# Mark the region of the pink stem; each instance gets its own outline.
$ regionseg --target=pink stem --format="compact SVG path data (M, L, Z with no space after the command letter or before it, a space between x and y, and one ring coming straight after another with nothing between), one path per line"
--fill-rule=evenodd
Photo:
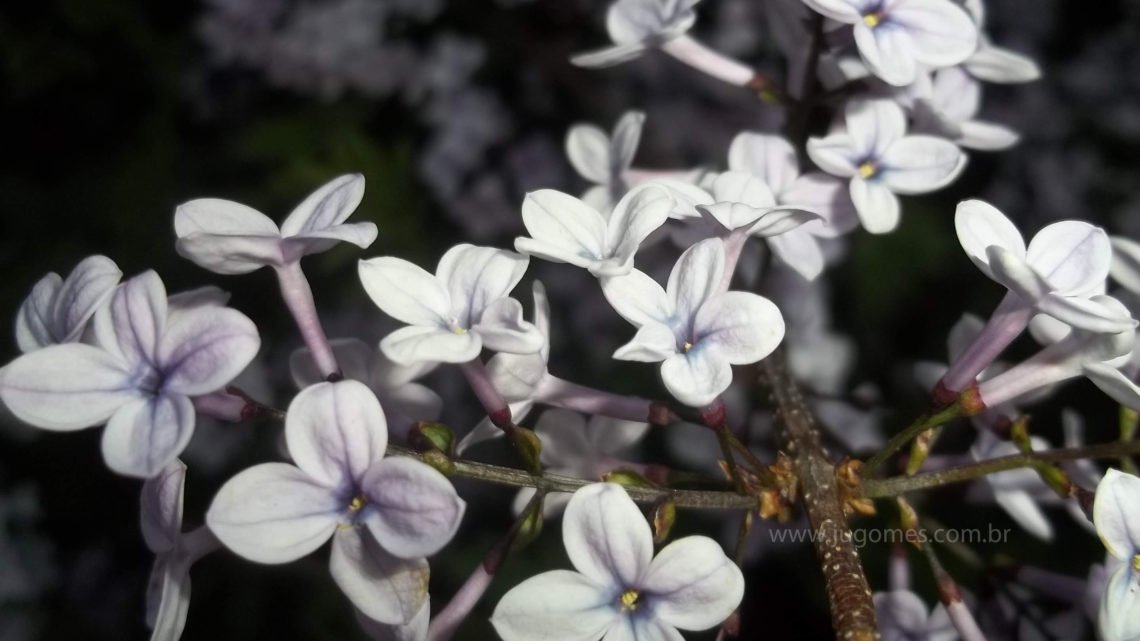
M711 49L687 35L683 35L668 41L661 45L661 49L680 61L714 78L736 86L747 86L757 74L753 69L737 61Z
M1010 291L997 307L983 329L969 346L952 364L937 386L936 396L945 397L950 395L950 402L961 392L971 385L982 371L991 365L1006 347L1023 332L1034 313L1033 309L1015 294Z
M326 379L340 378L340 371L330 344L321 324L315 305L312 290L297 260L276 269L283 298L297 325L318 369Z
M477 357L467 363L463 363L460 367L470 387L494 425L506 431L514 425L511 411L507 402L501 394L494 386L489 373L483 361Z

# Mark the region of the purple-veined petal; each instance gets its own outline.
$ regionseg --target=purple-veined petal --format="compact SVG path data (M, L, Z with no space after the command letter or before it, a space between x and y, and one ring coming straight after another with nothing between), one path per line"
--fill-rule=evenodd
M104 256L95 255L86 258L78 264L63 282L55 295L52 316L56 342L71 342L79 339L87 322L104 303L111 297L116 285L123 274L112 260Z
M164 373L163 389L187 395L198 395L217 390L236 378L255 357L260 347L260 339L257 328L249 318L237 311L229 308L200 308L181 313L172 318L159 344L157 352L157 366Z
M1083 366L1083 373L1099 388L1117 402L1126 407L1140 410L1140 388L1117 369L1103 363L1088 363Z
M535 389L547 374L547 362L539 353L519 355L506 353L495 354L488 362L487 366L491 379L495 387L505 399L512 402L528 399L533 395Z
M491 303L507 297L524 275L529 263L529 258L523 255L494 248L463 244L452 247L440 260L436 272L437 279L447 287L452 305L452 313L461 326L467 327L481 317L484 311Z
M344 378L368 383L371 378L370 363L374 356L374 350L363 341L355 338L342 338L329 341L338 365ZM317 367L308 348L302 347L291 353L289 360L290 375L295 386L300 389L321 382L325 379Z
M612 357L618 360L645 362L659 362L677 353L677 339L671 328L656 322L648 322L640 327L634 337L627 343L616 350Z
M503 298L492 302L486 306L477 324L472 326L471 331L479 335L484 346L489 349L502 352L518 354L536 354L547 344L546 339L534 325L524 320L521 303L513 298Z
M760 179L777 195L789 187L799 174L798 160L794 149L786 139L778 136L746 131L738 134L730 145L728 153L728 166L730 170L747 173Z
M713 346L706 348L695 348L686 353L679 353L665 360L661 367L661 377L668 391L679 401L691 407L704 407L712 402L729 387L732 381L731 365L720 351Z
M147 597L148 603L147 624L152 628L151 641L178 641L184 629L190 601L191 589L188 565L183 561L161 559L156 561L150 580Z
M644 112L638 111L629 111L624 113L614 127L610 159L610 166L611 178L606 181L607 183L615 177L620 178L621 173L631 166L639 144L646 116Z
M778 259L793 269L805 279L811 281L818 277L823 270L825 263L823 252L815 238L805 230L793 230L793 231L772 237L767 240L769 246Z
M1098 615L1098 629L1103 641L1133 641L1140 636L1140 573L1126 564L1119 567L1109 580L1101 599Z
M1103 229L1081 221L1061 221L1047 226L1039 231L1029 243L1026 256L1027 262L1058 294L1072 296L1086 295L1102 291L1111 266L1112 250L1110 241Z
M1140 506L1137 501L1140 496L1140 478L1114 469L1109 469L1096 489L1093 511L1093 519L1098 535L1111 555L1130 564L1133 556L1140 552Z
M1038 79L1042 75L1039 66L1030 58L1006 49L987 45L979 48L964 64L965 69L972 75L981 80L996 83L1013 83L1030 82Z
M387 458L373 464L362 481L362 490L366 498L366 504L361 515L363 522L383 548L399 558L411 558L428 556L436 553L450 541L457 530L467 505L457 494L450 481L439 472L424 463L406 458Z
M718 291L725 268L725 250L723 241L717 238L711 238L697 243L683 252L671 271L666 290L679 318L688 319L693 317L701 305Z
M428 597L429 566L425 558L401 559L393 556L383 549L363 527L344 527L337 530L333 538L329 567L333 579L355 607L370 619L392 625L408 623L425 605Z
M913 38L909 32L890 25L882 25L872 28L860 21L854 28L854 37L862 60L873 74L888 84L897 87L903 87L913 82L917 74L917 65L915 60Z
M619 622L621 615L618 605L618 594L610 584L600 585L586 576L569 570L554 570L534 576L517 585L505 594L496 606L490 621L503 641L532 641L536 639L547 641L598 641L606 631Z
M976 266L988 276L993 278L986 249L991 246L1001 247L1012 257L1025 257L1026 247L1022 236L1012 222L993 206L981 200L968 200L959 203L955 215L955 227L958 239L967 255Z
M845 121L848 134L853 142L853 148L861 153L867 159L881 160L888 149L903 138L906 132L906 118L904 112L894 101L887 99L861 99L850 102L845 109Z
M568 159L576 171L584 178L594 183L605 185L609 183L611 176L610 172L613 164L610 155L610 139L602 129L592 124L577 124L571 128L567 135L565 147Z
M610 483L600 483L586 486L576 491L567 506L563 520L563 539L567 554L576 569L598 585L610 588L635 585L649 566L653 556L652 536L649 525L636 505L621 486Z
M189 201L177 207L174 219L175 234L181 238L197 233L224 236L228 235L241 236L280 236L280 230L274 222L262 213L245 205L232 201L213 198L203 198Z
M195 414L193 405L188 397L177 394L159 394L154 396L135 399L123 405L110 418L102 436L102 450L105 461L110 469L120 474L143 478L149 478L158 474L178 456L189 442L195 423Z
M824 171L832 175L844 178L855 176L858 172L857 163L861 161L861 152L854 147L854 142L850 133L836 133L823 138L810 138L807 143L807 152L812 161Z
M0 370L0 398L12 413L21 420L41 428L56 431L69 431L92 426L105 422L123 405L139 396L132 386L131 373L121 358L90 345L71 343L47 347L21 356Z
M825 224L811 227L812 235L823 237L835 237L850 232L860 225L849 192L847 182L821 172L811 172L798 177L786 190L777 194L778 201L781 205L805 210L823 216Z
M444 284L434 276L411 262L392 257L379 257L359 261L358 268L360 280L366 292L375 304L388 315L409 325L437 325L450 319L452 302Z
M165 330L168 308L165 288L159 276L151 269L124 282L117 288L108 305L100 309L96 314L94 326L97 343L106 350L119 356L126 362L136 367L141 364L154 365L159 342Z
M744 590L744 579L740 570L715 541L705 536L689 536L674 541L661 550L653 560L640 584L646 593L645 598L652 601L654 617L674 627L686 630L706 630L723 622L741 602Z
M363 197L365 182L362 174L347 174L335 178L310 194L292 211L282 223L280 229L282 236L289 237L327 230L343 223L358 206Z
M280 241L282 256L286 262L294 262L307 255L325 252L331 249L341 242L346 242L362 248L367 248L377 239L378 230L375 224L370 222L340 224L326 229L304 232L294 236L287 237Z
M879 181L869 181L857 176L851 179L849 189L850 195L861 223L868 232L876 234L889 233L897 227L900 217L900 205L894 193Z
M266 463L246 469L225 483L215 497L206 515L206 522L213 534L229 549L240 556L259 563L273 564L290 562L306 555L320 547L346 519L347 506L344 498L336 496L331 489L318 484L296 466L280 463Z
M183 491L187 466L180 461L176 460L169 464L157 475L147 480L143 485L140 500L140 525L144 540L149 550L156 554L164 554L174 549L181 535L183 504Z
M56 337L55 311L55 302L63 281L59 274L50 272L39 280L33 287L29 295L22 303L17 313L15 333L17 344L22 352L28 352L61 342Z
M650 323L667 324L675 312L672 304L664 289L654 280L644 273L635 269L626 275L601 279L601 285L604 296L617 313L637 327Z
M267 265L280 266L286 262L282 250L282 240L276 235L211 234L202 232L196 232L177 239L176 248L178 254L207 270L224 275L232 275L248 273Z
M987 264L989 268L989 274L992 279L1008 288L1028 303L1034 303L1052 291L1050 285L1031 268L1026 263L1023 258L999 246L992 245L986 248Z
M169 295L167 299L168 311L168 324L177 314L204 307L211 308L225 307L230 298L230 293L216 286L208 285Z
M465 330L461 332L435 327L408 326L397 330L387 335L380 343L380 348L389 359L401 365L412 365L418 363L433 362L463 363L475 358L482 349L482 341L477 333Z
M547 259L583 267L605 255L606 220L599 212L577 198L552 189L544 189L528 193L524 199L522 207L523 222L533 239L522 238L516 239L516 249L524 253L533 253Z
M912 135L895 142L884 153L881 159L882 180L893 192L901 194L920 194L940 189L956 179L964 168L967 160L957 145L944 139L925 135Z
M616 204L606 226L604 242L604 254L609 257L615 257L624 261L628 260L632 268L632 257L646 238L665 223L676 203L669 190L652 182L648 182L633 188Z
M747 292L729 291L710 299L697 310L693 326L697 351L713 349L729 364L747 364L756 362L770 354L779 344L784 337L785 325L779 309L769 300L761 296Z
M911 53L915 60L934 67L948 67L963 62L977 50L978 28L968 14L956 4L937 0L899 0L891 7L889 21L898 28L905 29L910 36Z
M619 619L609 630L601 641L684 641L684 637L675 628L655 617L642 617L624 616Z
M346 379L338 382L322 382L303 389L290 403L285 420L285 437L289 452L298 467L313 480L326 487L350 491L353 486L361 483L370 466L383 457L388 441L387 426L382 408L372 391L361 382Z
M646 45L639 42L629 44L610 46L585 52L571 56L570 62L576 66L590 68L603 68L617 65L640 57L647 49Z

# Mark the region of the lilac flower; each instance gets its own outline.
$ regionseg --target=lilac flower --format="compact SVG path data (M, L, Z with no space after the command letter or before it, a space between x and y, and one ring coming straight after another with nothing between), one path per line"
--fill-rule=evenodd
M940 603L931 612L918 595L908 590L893 590L888 592L878 592L873 595L882 641L955 641L959 637L944 607Z
M898 105L886 98L850 101L845 108L846 131L808 140L807 149L811 159L825 171L833 175L850 179L849 188L851 197L864 228L873 233L888 233L898 225L900 208L895 194L919 194L934 191L948 185L960 174L966 163L966 157L957 146L947 140L926 135L907 135L905 114Z
M1111 556L1121 562L1109 579L1101 600L1098 621L1099 632L1104 641L1135 641L1140 638L1140 478L1110 468L1103 480L1097 487L1093 511L1093 518L1097 532Z
M410 262L392 257L381 257L359 261L359 275L365 290L376 305L387 314L410 325L389 334L379 345L386 356L396 363L408 365L426 361L457 363L467 362L477 357L484 346L492 350L522 354L536 353L541 349L543 339L533 325L523 320L521 303L507 295L521 279L528 265L528 258L515 253L492 248L461 244L449 249L440 260L434 276Z
M383 623L396 624L409 622L426 600L428 564L421 558L439 551L455 534L466 506L443 475L423 463L405 458L384 458L388 437L382 408L370 390L357 380L314 384L298 394L287 411L285 430L287 446L296 464L270 463L257 465L238 474L220 489L205 518L209 527L226 547L243 557L259 563L286 563L314 551L331 537L333 541L330 570L339 587L366 616Z
M965 148L983 150L1002 150L1012 146L1018 142L1019 136L1016 132L1002 125L981 121L975 119L980 107L981 95L981 84L961 67L952 67L935 72L930 79L924 78L914 84L919 91L914 101L915 130L945 137Z
M1055 502L1056 495L1044 485L1037 473L1031 469L1023 468L996 473L985 477L985 483L995 502L1024 529L1035 537L1044 541L1052 541L1054 537L1053 528L1040 505L1041 501ZM1021 453L1013 442L1000 440L989 431L981 430L976 443L971 447L970 454L975 461L982 461ZM1049 443L1038 437L1032 437L1032 448L1037 451L1050 449Z
M979 31L978 46L974 52L962 65L964 69L977 79L994 83L1023 83L1033 81L1041 77L1040 67L1032 60L1016 52L993 45L982 31L985 23L984 3L979 0L967 0L962 4L974 21Z
M1072 326L1095 332L1118 333L1136 326L1130 314L1114 301L1109 303L1093 296L1103 290L1111 259L1111 247L1103 230L1080 221L1064 221L1050 225L1038 232L1027 247L1019 231L1000 211L982 201L972 200L960 204L954 218L959 240L970 259L989 277L1010 290L974 341L951 366L939 385L952 393L960 392L1023 331L1035 313L1044 313Z
M577 124L569 130L566 140L566 152L571 164L581 176L595 185L581 199L600 211L608 211L624 194L627 188L624 174L630 168L639 143L645 118L644 111L627 111L619 120L610 136L593 124Z
M265 215L249 207L232 201L210 198L192 200L179 206L175 214L175 229L178 239L176 247L179 253L204 268L220 274L238 274L250 272L267 265L280 269L298 261L305 255L327 251L340 242L349 242L365 249L376 239L377 231L374 223L344 223L345 219L357 208L363 196L365 178L358 174L339 176L312 193L296 207L279 227Z
M712 539L701 536L684 537L666 546L654 558L652 531L638 508L620 486L606 483L586 486L573 494L563 518L563 538L568 556L577 571L556 570L537 575L512 588L500 601L490 621L504 641L519 641L541 638L551 641L593 641L604 637L609 641L678 639L677 629L704 630L723 622L737 607L743 595L744 581L739 569Z
M98 311L93 324L97 346L73 343L54 346L25 354L0 371L0 397L17 417L40 428L56 431L70 431L106 423L102 444L104 458L110 468L120 474L149 478L164 469L186 447L195 426L195 411L190 397L217 391L241 372L257 353L260 343L257 329L247 317L234 310L213 305L185 308L169 307L164 286L155 272L148 271L118 286L109 304Z
M633 269L634 256L643 241L667 220L675 202L669 191L650 182L632 189L619 200L608 217L581 200L555 190L545 189L528 193L522 205L523 221L532 237L516 238L515 248L522 253L557 262L563 262L587 269L592 274L599 277L624 275Z
M52 345L79 341L90 320L96 312L111 296L123 273L110 258L95 254L82 260L64 280L56 272L50 272L36 283L30 294L20 306L16 320L16 339L21 352L29 352Z
M686 250L675 265L665 289L644 273L636 270L625 276L602 279L603 293L617 312L639 329L634 338L615 352L614 359L648 362L662 362L661 375L667 389L681 402L693 406L706 406L728 387L732 380L731 365L754 363L771 353L784 336L784 323L779 311L768 299L746 292L724 292L721 288L725 267L724 243L718 239L707 239Z
M958 6L946 0L803 0L813 10L841 23L854 25L855 41L862 59L872 73L891 85L904 86L913 82L920 64L936 67L948 67L964 62L977 48L978 30L970 16Z

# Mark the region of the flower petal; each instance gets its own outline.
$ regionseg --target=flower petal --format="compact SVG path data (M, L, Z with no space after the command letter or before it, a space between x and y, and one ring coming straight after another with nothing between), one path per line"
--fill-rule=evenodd
M1093 511L1093 519L1098 535L1110 554L1116 558L1131 564L1133 556L1140 552L1140 505L1137 500L1140 495L1140 478L1114 469L1110 468L1096 489Z
M1140 637L1140 578L1140 572L1135 571L1126 564L1119 567L1109 580L1101 599L1098 615L1098 629L1103 641L1134 641Z
M915 60L934 67L949 67L963 62L977 50L978 29L971 17L958 5L940 0L900 0L891 7L889 21L897 28L905 29L911 36L911 51Z
M1123 305L1113 304L1105 304L1104 297L1094 297L1090 299L1068 296L1060 296L1054 293L1049 293L1036 301L1036 309L1070 326L1092 332L1106 334L1115 334L1131 331L1137 323Z
M405 365L427 362L463 363L469 361L479 355L482 348L482 342L478 334L474 332L457 333L436 327L409 326L397 330L387 335L380 343L380 348L387 357L398 364Z
M284 463L266 463L246 469L225 483L215 497L206 515L206 523L217 538L234 553L255 562L273 564L290 562L306 555L320 547L333 533L345 517L346 508L345 501L335 495L331 489L317 484L298 468Z
M236 378L251 362L260 348L260 339L257 328L249 318L237 311L229 308L212 307L189 310L172 317L158 346L157 355L158 366L164 376L163 389L187 395L200 395L217 390Z
M357 621L366 635L373 641L425 641L430 621L430 598L425 598L424 604L408 624L384 624L369 618L357 609Z
M152 628L151 641L178 641L184 629L190 601L191 584L186 563L158 560L152 572L151 582L154 592L148 595L148 610L151 603L154 604L153 619L148 615L148 623Z
M29 295L22 303L17 313L16 324L16 338L19 349L23 352L28 352L55 344L59 342L56 335L57 328L55 322L55 302L63 281L59 274L50 272L35 283Z
M609 630L601 641L684 641L684 637L672 626L653 617L634 617L626 616L620 618Z
M572 468L583 461L591 459L596 453L592 443L587 437L587 423L585 417L576 412L559 408L552 408L542 413L535 426L534 431L541 441L543 446L541 453L542 462L546 465L563 469Z
M618 360L645 362L660 362L678 353L677 339L672 330L666 326L652 321L641 326L633 338L614 352L613 357Z
M285 438L290 455L298 467L318 484L345 492L357 491L354 487L362 482L370 466L383 458L388 440L387 426L382 408L372 391L361 382L346 379L338 382L322 382L303 389L289 405L285 421Z
M429 567L425 558L399 559L382 549L365 529L358 527L338 528L333 538L329 568L334 581L356 608L369 618L387 624L403 624L411 621L427 602L428 592Z
M1020 232L1004 214L990 204L980 200L968 200L959 203L955 215L955 227L959 241L968 256L975 265L989 277L993 278L986 249L991 246L1001 247L1012 257L1025 257L1026 247Z
M277 225L262 213L239 203L220 199L209 198L190 201L179 206L175 213L174 226L178 240L176 247L179 254L206 269L224 274L237 274L249 272L268 264L277 264L280 260L279 242L281 235Z
M914 55L914 45L912 35L905 30L883 25L873 29L860 21L854 28L854 38L862 60L873 74L888 84L897 87L904 87L914 82L917 74L917 66Z
M563 539L567 554L576 569L598 585L610 588L636 585L649 566L653 556L652 534L649 525L636 505L621 486L611 483L599 483L585 486L574 493L566 509L563 520Z
M650 323L667 324L674 314L674 308L664 289L653 279L644 273L636 269L623 276L602 278L600 282L604 296L616 312L632 324L639 327Z
M669 392L679 401L691 407L703 407L712 402L729 387L732 381L732 372L730 363L720 351L711 347L704 349L694 349L685 354L677 354L665 360L661 368L662 379Z
M373 464L361 482L367 502L361 517L368 529L384 549L402 559L428 556L436 553L451 540L458 528L465 510L465 502L460 498L449 480L433 468L421 462L405 458L387 458Z
M880 161L889 148L902 139L906 132L906 118L904 112L894 101L887 99L859 99L849 102L844 111L847 131L853 142L853 149L858 150L865 160Z
M940 189L955 180L965 167L967 158L958 146L945 139L923 135L910 135L891 145L884 153L881 159L881 179L893 192L901 194L920 194Z
M566 570L554 570L534 576L517 585L505 594L496 606L490 621L503 641L532 641L537 638L546 641L598 641L607 630L618 623L621 616L613 590L608 584L602 585L579 573Z
M513 298L502 298L486 306L477 324L472 326L471 331L479 335L485 347L496 351L517 354L536 354L546 346L546 339L534 325L524 320L521 303Z
M1054 537L1054 532L1051 524L1038 503L1030 493L1024 490L1005 490L995 489L995 500L1022 528L1035 537L1044 541L1052 541Z
M144 540L152 553L159 554L169 553L176 546L181 535L183 504L183 491L185 482L186 466L178 459L168 465L157 475L147 480L143 485L140 501L140 524Z
M1047 226L1039 231L1030 242L1027 250L1026 259L1035 272L1045 279L1058 294L1069 296L1085 296L1103 291L1104 281L1107 277L1112 260L1112 248L1107 234L1100 228L1081 221L1061 221Z
M671 271L666 290L679 317L685 319L692 318L702 304L716 293L720 286L725 267L725 252L724 243L717 237L698 242L683 252Z
M104 423L118 408L139 396L131 384L131 374L121 359L100 349L84 344L70 343L48 347L23 355L0 370L0 397L9 410L20 420L44 429L56 431L69 431Z
M569 161L576 171L584 178L594 183L605 185L610 181L613 162L610 157L611 147L610 139L602 129L592 124L577 124L572 127L567 135L565 147Z
M71 342L79 339L86 323L111 296L123 273L113 261L105 256L96 255L86 258L78 264L63 282L54 296L53 325L58 342Z
M737 134L730 145L728 153L728 166L730 170L750 174L764 182L774 193L779 194L789 187L799 174L798 160L794 148L787 140L779 136L748 131Z
M341 372L345 378L368 383L370 379L370 363L374 355L374 350L363 341L357 338L331 339L329 342ZM290 375L295 386L300 389L324 381L325 377L318 369L308 348L302 347L292 352L289 359Z
M812 225L811 230L812 235L823 237L834 237L848 233L859 226L859 221L849 194L847 182L821 172L810 172L799 177L784 191L777 194L778 201L781 205L811 212L823 217L824 221L819 225Z
M195 414L193 405L188 397L176 394L160 394L152 397L133 400L119 408L110 418L102 435L102 450L105 461L110 469L120 474L144 478L149 478L158 474L184 450L192 435L195 424Z
M652 604L655 617L668 625L685 630L706 630L723 622L741 602L744 591L744 578L736 564L725 555L719 544L705 536L689 536L674 541L661 550L653 560L641 584Z
M1126 407L1140 410L1140 388L1117 369L1103 363L1088 363L1083 366L1083 373L1099 388L1117 402Z
M979 48L964 64L967 71L972 75L981 80L995 83L1015 83L1030 82L1040 78L1041 72L1039 67L1032 59L1007 49L987 45Z
M452 305L452 313L462 327L467 327L481 317L484 311L491 303L507 297L524 275L529 263L529 258L520 254L494 248L462 244L453 247L441 258L436 271L437 279L447 287Z
M109 304L97 311L94 328L98 345L119 356L132 367L142 364L153 365L160 339L164 332L168 310L165 286L154 270L149 270L121 284L116 290Z
M327 230L343 223L359 205L363 197L365 182L362 174L346 174L333 179L310 194L297 206L281 224L280 231L282 236L289 237Z
M851 0L804 0L805 4L813 10L835 21L846 24L854 24L863 18L860 11L861 3Z
M1124 237L1115 236L1110 239L1113 251L1113 257L1110 268L1110 272L1113 278L1124 287L1134 293L1140 293L1140 243Z
M712 298L697 311L693 325L695 340L694 352L713 349L728 363L737 365L754 363L769 355L779 344L784 337L785 325L779 309L767 298L747 292L730 291Z
M283 239L280 243L281 251L285 261L290 262L299 260L304 256L328 251L341 242L346 242L362 248L367 248L376 240L378 233L377 225L370 222L362 222L337 225L326 229L306 232Z
M632 267L632 258L646 238L664 224L674 207L675 201L668 189L649 182L633 188L616 204L606 227L604 256L616 258Z
M900 215L900 205L894 193L879 181L868 181L856 176L851 179L849 189L850 195L856 209L860 222L867 231L874 234L890 233L898 226Z
M591 262L605 257L606 221L600 213L577 198L552 189L544 189L528 193L524 199L522 207L523 222L533 239L520 238L516 240L516 249L524 253L531 253L531 248L540 257L581 267L588 266Z
M580 53L570 57L570 62L576 66L588 68L603 68L617 65L640 57L648 49L645 44L639 42L628 44L611 46Z
M605 454L614 455L620 454L642 440L649 428L649 424L642 421L631 421L611 418L598 415L591 418L586 426L586 431L594 450Z
M811 281L816 279L823 271L825 264L823 252L815 238L808 232L800 230L793 231L772 237L767 240L769 246L779 260L793 269L805 279Z
M832 175L845 178L858 174L857 163L861 161L861 152L855 149L853 137L848 133L839 133L830 135L824 138L810 138L807 143L807 152L812 161L824 171Z
M639 144L646 116L644 112L633 110L625 112L614 127L610 165L611 178L604 182L610 182L631 166Z
M447 321L451 314L451 299L444 284L434 276L411 262L392 257L378 257L359 261L358 266L360 280L366 292L375 304L388 315L410 325L438 325Z
M1017 132L1003 125L973 120L960 123L961 135L955 140L958 145L965 148L987 151L999 151L1014 146L1021 138Z

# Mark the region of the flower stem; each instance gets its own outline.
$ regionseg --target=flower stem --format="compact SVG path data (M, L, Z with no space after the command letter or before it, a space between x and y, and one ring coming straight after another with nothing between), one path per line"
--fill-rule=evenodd
M961 415L961 408L957 403L932 414L928 413L921 415L907 428L893 436L880 451L866 461L864 467L865 473L870 474L880 467L894 454L900 450L913 439L926 431L943 424Z
M326 379L333 380L341 376L332 348L324 331L317 313L311 288L300 266L300 262L296 261L275 269L283 298L298 327L319 371Z

